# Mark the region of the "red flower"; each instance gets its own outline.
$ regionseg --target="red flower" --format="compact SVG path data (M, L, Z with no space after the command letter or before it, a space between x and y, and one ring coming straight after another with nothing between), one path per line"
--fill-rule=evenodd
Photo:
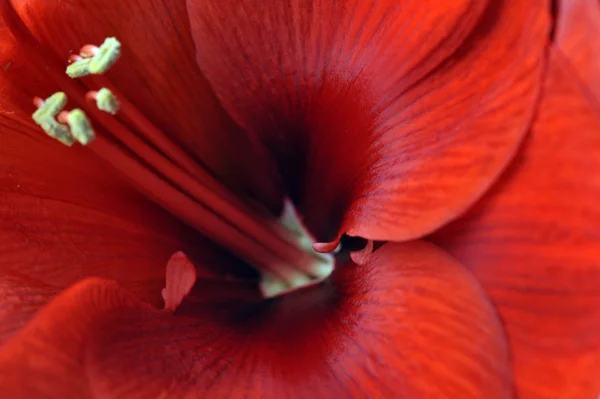
M242 398L366 397L371 398L595 398L600 392L600 214L597 203L600 193L599 51L589 39L598 34L600 11L596 2L564 0L553 11L545 1L292 1L269 4L259 1L96 1L0 0L0 320L0 390L8 398ZM67 57L89 73L92 61L76 56L82 44L100 44L107 36L120 39L122 56L108 73L71 79L64 73ZM55 121L47 109L53 102L37 99L36 123L66 140L86 142L68 147L46 136L31 118L33 97L47 98L62 91L70 101ZM333 255L319 255L310 248L332 252L344 234L369 240L366 250L353 253L345 238L332 275ZM97 109L98 89L109 87L121 105L115 116ZM79 107L90 119L95 138L87 143L92 131L75 123ZM295 217L279 224L292 208L283 204L293 204L310 235L305 234ZM87 45L81 55L92 56L98 49Z

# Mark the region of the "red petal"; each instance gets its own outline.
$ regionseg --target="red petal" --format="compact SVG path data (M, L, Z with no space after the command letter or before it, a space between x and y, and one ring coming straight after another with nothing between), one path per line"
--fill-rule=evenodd
M25 330L0 352L0 376L2 393L17 389L46 389L54 393L65 392L65 385L73 385L71 392L83 392L81 375L85 374L90 382L89 390L97 397L123 398L136 397L207 397L288 398L333 398L337 397L370 398L508 398L512 388L508 370L507 351L498 319L475 280L457 263L431 244L414 242L408 244L383 246L374 254L366 266L349 264L338 270L332 282L310 290L267 302L241 304L206 303L192 314L140 310L139 305L123 310L123 303L131 301L112 286L96 281L79 284L59 297ZM28 350L34 338L37 345Z
M596 99L600 101L600 41L596 38L600 37L600 3L596 0L559 0L558 5L558 17L555 38L556 46L567 56L583 83Z
M554 52L538 117L524 148L500 183L464 218L451 225L434 239L473 270L497 306L506 325L515 363L516 381L521 399L569 399L596 398L600 390L600 239L598 231L600 224L600 179L600 113L585 97L566 60L559 53Z
M543 1L525 2L518 0L494 1L486 8L486 1L361 1L319 1L297 0L267 7L259 0L209 1L187 0L198 62L223 104L240 125L249 130L275 154L289 191L320 241L330 240L343 232L371 239L404 240L425 234L462 212L487 188L512 157L530 121L548 29L547 5Z
M13 274L0 273L0 346L9 338L23 327L46 302L56 294L57 290L54 288L28 278Z
M24 77L12 78L11 86L18 90L42 97L63 89L56 85L46 92L30 81L33 75L44 75L45 67L59 68L63 74L69 56L86 44L100 45L106 37L116 36L123 44L122 57L108 75L111 82L155 125L182 145L213 172L235 188L246 191L264 201L267 205L279 206L280 194L269 176L266 164L252 150L253 146L245 135L223 110L194 61L194 52L185 3L158 0L144 1L82 0L67 2L40 0L21 0L11 2L22 21L40 43L33 50L18 37L20 46L30 54L50 49L49 56L39 65L32 66ZM83 80L90 90L99 88L90 80Z
M97 279L90 279L76 285L60 295L38 314L36 318L19 334L0 349L0 387L4 397L11 398L34 399L53 398L89 398L93 396L88 386L85 366L86 338L96 326L101 326L112 313L124 308L142 308L137 300L115 284Z

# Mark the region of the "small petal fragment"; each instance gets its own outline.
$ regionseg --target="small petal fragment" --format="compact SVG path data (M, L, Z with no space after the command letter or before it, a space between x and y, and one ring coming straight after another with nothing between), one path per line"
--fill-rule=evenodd
M196 269L192 263L183 252L179 251L168 260L166 274L166 286L162 291L162 296L165 302L165 308L175 312L183 300L190 292L196 281L197 276Z

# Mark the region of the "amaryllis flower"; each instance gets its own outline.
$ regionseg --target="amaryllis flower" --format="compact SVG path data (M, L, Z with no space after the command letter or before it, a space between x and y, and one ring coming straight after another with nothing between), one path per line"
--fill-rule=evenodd
M441 398L595 399L600 391L600 88L599 7L597 1L445 0L306 0L272 1L248 0L0 0L0 393L7 398Z

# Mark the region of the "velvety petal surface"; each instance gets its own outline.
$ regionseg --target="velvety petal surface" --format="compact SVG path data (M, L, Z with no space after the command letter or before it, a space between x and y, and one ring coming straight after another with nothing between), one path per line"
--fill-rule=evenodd
M58 291L56 288L49 286L38 281L15 274L0 273L0 346L9 338L27 324L40 308L44 306Z
M556 46L568 58L586 89L595 97L596 101L600 101L600 41L596 38L600 37L600 3L596 0L558 0L557 5L557 16L555 39Z
M190 34L186 8L184 1L146 0L101 1L93 0L59 1L55 0L2 0L16 11L8 13L24 22L24 28L31 32L38 42L33 46L24 46L22 38L18 37L17 42L28 54L31 61L37 63L24 74L12 77L10 88L17 91L26 91L29 96L37 95L44 98L56 91L69 91L57 83L47 91L32 83L32 74L53 81L45 72L48 67L64 73L69 55L76 54L84 44L100 45L106 37L115 37L122 42L122 57L108 74L108 80L119 90L119 97L128 99L151 122L174 140L232 188L255 197L272 207L279 206L280 189L276 187L262 156L257 156L253 145L221 107L194 61L194 46ZM97 90L105 80L85 80L75 82ZM32 56L42 54L45 50L49 50L40 61Z
M23 111L32 100L27 90L13 91L15 83L26 76L27 64L22 47L18 46L6 28L0 25L0 66L0 99L0 273L15 273L61 289L84 277L97 276L117 280L149 301L161 302L160 291L164 286L165 268L169 257L178 250L183 250L191 256L206 247L203 239L140 195L108 165L94 157L92 153L79 146L68 148L49 138L31 120L30 111ZM51 82L40 80L38 75L30 75L29 87L38 87L42 92L51 86Z
M514 163L496 186L473 210L443 231L434 239L473 271L498 309L506 327L512 352L517 387L520 399L569 399L596 398L600 391L600 217L600 111L585 96L569 62L561 53L554 51L538 116L530 136Z
M545 1L496 0L492 1L324 1L294 0L266 4L258 0L228 1L187 0L198 63L226 109L242 127L271 150L292 197L320 241L332 240L344 232L370 239L407 240L429 232L461 213L489 186L513 155L530 122L548 33L548 6Z
M463 267L432 244L413 242L408 244L386 245L375 252L363 267L350 263L337 270L330 282L317 288L262 303L207 302L187 309L183 306L174 314L145 308L113 284L98 280L82 282L62 294L40 313L34 321L0 351L0 388L16 397L54 398L69 392L69 397L123 398L158 397L178 398L219 397L274 398L389 397L416 398L511 398L512 385L503 333L495 312L477 283Z
M0 384L3 394L7 397L24 399L61 398L93 398L87 379L84 356L88 346L84 337L93 329L101 326L108 315L121 309L130 307L133 309L142 306L137 299L114 283L98 279L88 279L77 284L57 297L19 334L0 349Z

